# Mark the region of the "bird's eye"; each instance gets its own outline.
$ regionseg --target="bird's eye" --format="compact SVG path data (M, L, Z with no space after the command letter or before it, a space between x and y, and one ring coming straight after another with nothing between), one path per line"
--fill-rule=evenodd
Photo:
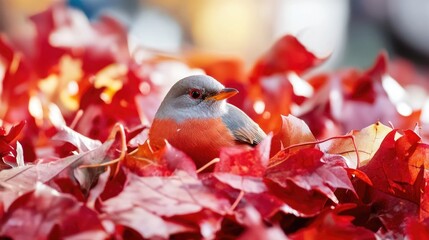
M190 94L191 98L196 99L198 99L202 97L202 91L199 89L192 89L189 92L189 96Z

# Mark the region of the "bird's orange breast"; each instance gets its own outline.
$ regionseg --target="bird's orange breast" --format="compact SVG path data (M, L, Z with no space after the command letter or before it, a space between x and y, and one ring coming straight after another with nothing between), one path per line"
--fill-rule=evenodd
M220 119L196 119L186 120L180 123L175 122L174 120L161 119L155 119L149 133L150 146L158 148L164 146L166 140L173 146L184 152L193 159L199 168L209 161L219 156L219 152L222 147L234 146L236 143L233 136L229 130Z

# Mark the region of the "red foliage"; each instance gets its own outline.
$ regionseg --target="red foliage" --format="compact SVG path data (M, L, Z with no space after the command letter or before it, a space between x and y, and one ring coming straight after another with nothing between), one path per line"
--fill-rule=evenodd
M296 144L307 142L312 142L316 140L309 128L307 124L302 120L290 115L287 116L281 116L282 120L282 123L280 132L274 136L273 142L272 144L271 155L273 155L279 151L281 147L285 148L290 147ZM297 151L302 148L311 147L311 145L304 146L291 148L290 151Z
M175 170L182 170L186 172L191 175L195 175L196 167L194 162L187 156L181 151L175 148L168 143L161 149L153 153L147 141L145 144L139 146L137 150L133 153L128 155L125 160L124 163L127 167L139 175L144 176L168 176L172 175Z
M359 227L352 224L353 217L349 216L338 215L343 211L348 209L346 208L353 208L353 205L343 205L342 207L332 210L328 210L322 213L306 228L298 231L298 232L291 235L291 239L339 239L376 239L375 234L369 230L362 227Z
M390 132L385 138L377 152L368 164L360 168L371 179L374 188L385 192L411 201L416 203L420 203L421 186L424 186L424 171L428 168L429 160L429 145L420 143L420 137L415 133L407 129L402 136L395 140L396 131Z
M425 239L429 237L429 231L428 220L427 220L420 222L414 219L410 219L407 224L406 230L409 238L411 240Z
M355 69L348 69L326 75L321 79L319 75L308 80L318 90L314 97L303 103L305 107L306 111L300 114L301 118L308 123L315 136L322 137L334 136L353 129L360 129L369 125L377 121L386 122L390 121L399 125L399 117L394 105L389 99L385 90L382 85L383 77L387 75L387 56L382 51L377 58L373 66L367 70L362 72ZM336 126L334 129L332 125Z
M289 207L291 212L300 216L313 216L319 213L326 204L329 204L328 200L338 204L338 200L334 193L337 188L347 189L354 192L354 189L345 169L346 165L343 159L338 156L325 156L321 151L311 148L303 149L295 153L285 153L281 152L274 157L275 161L267 170L264 177L264 180L272 193L282 199ZM295 197L289 197L292 192L300 192L299 196Z
M18 154L15 147L13 145L14 140L16 140L16 139L22 130L25 124L25 122L20 122L19 124L12 126L8 132L6 133L5 127L1 126L0 127L0 157L2 161L1 163L0 161L0 169L4 169L10 167L8 163L13 162L11 163L16 163L17 154ZM9 159L12 158L12 160Z
M32 238L45 239L71 238L80 239L131 239L154 238L189 239L353 239L396 238L423 239L428 237L429 189L427 129L423 103L418 109L407 102L410 94L398 84L395 91L386 85L395 83L393 77L404 86L422 82L414 67L402 62L390 64L386 54L382 52L368 70L346 69L314 74L309 79L303 75L325 60L317 57L291 35L284 36L255 63L251 71L246 72L242 59L202 54L186 55L182 61L155 56L138 62L128 51L126 30L114 18L104 17L90 23L82 13L59 4L30 18L36 34L22 38L0 35L0 69L5 71L0 77L0 158L0 237L19 239ZM230 100L249 115L265 130L273 133L254 148L226 148L204 169L197 169L192 159L170 143L154 151L146 140L148 127L164 95L174 82L192 72L191 67L200 67L226 85L240 89L240 94ZM412 128L420 119L423 127L420 131L402 130ZM394 130L378 122L393 122ZM328 141L316 141L328 137L336 136Z
M312 53L293 36L287 35L277 41L269 51L256 62L249 74L249 97L245 103L241 108L247 112L266 131L278 131L281 125L281 115L288 115L291 111L291 106L293 102L301 103L304 97L296 93L296 88L291 79L295 76L299 78L296 74L300 74L323 62L325 59L319 59ZM262 100L264 106L263 111L255 111L255 105Z
M253 68L251 75L251 79L254 81L258 81L261 77L281 73L286 73L291 71L300 74L321 63L324 60L318 58L312 53L306 49L298 39L290 35L286 35L277 41L265 55L257 61Z
M129 173L127 181L122 192L118 195L109 199L103 203L102 211L106 213L106 218L118 224L133 228L146 238L159 237L167 237L171 234L176 234L182 232L200 232L204 237L208 237L216 232L216 222L220 220L220 216L225 214L228 209L229 205L228 201L214 194L196 178L192 177L185 173L179 171L169 177L147 177L143 178Z
M40 183L33 191L23 195L14 201L2 217L0 235L14 239L25 239L29 236L39 239L55 239L71 237L77 238L96 239L106 238L108 236L97 213L83 205L83 203L79 202L72 196L58 192Z
M271 140L271 136L269 136L254 148L249 150L237 147L233 148L225 148L221 150L219 163L217 163L215 167L214 172L225 172L230 173L235 175L246 176L261 177L264 173L268 164Z

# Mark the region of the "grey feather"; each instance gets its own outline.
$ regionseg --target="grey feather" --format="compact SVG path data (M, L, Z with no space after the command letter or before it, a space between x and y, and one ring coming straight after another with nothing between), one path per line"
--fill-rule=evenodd
M228 127L236 139L237 141L249 144L254 146L261 142L266 136L265 132L249 117L242 111L238 108L232 105L227 104L227 112L222 116L222 120Z

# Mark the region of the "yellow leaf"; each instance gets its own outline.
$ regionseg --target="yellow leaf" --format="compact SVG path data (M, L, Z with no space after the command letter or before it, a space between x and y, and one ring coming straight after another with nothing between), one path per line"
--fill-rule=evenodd
M354 167L366 165L371 159L379 148L381 143L387 134L393 130L391 127L386 126L379 122L378 122L360 130L350 132L355 138L355 142L359 153L360 163L357 163L357 158L354 147L352 141L345 139L340 139L333 141L328 147L327 152L333 154L339 154L349 159L351 163L356 163L356 166L349 166Z

